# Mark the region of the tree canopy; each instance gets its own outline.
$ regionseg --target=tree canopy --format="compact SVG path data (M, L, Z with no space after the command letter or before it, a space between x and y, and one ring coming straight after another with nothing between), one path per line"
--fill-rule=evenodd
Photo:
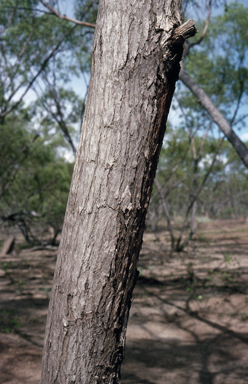
M2 224L17 224L29 242L43 242L49 226L55 231L49 241L54 241L61 228L71 177L74 159L79 139L90 77L91 52L98 6L98 1L88 0L75 1L69 5L65 2L47 2L36 0L3 0L0 5L0 170L0 215ZM192 229L192 215L206 215L212 217L227 217L247 214L247 171L211 116L181 80L178 85L161 156L148 218L148 222L154 226L161 217L165 217L169 226L176 217L185 217L185 225ZM247 123L248 41L247 29L248 9L243 1L229 2L201 2L184 0L183 7L184 16L196 18L199 32L185 48L184 70L206 94L233 130L239 136L244 134ZM81 83L81 93L74 87ZM185 237L179 241L182 246Z

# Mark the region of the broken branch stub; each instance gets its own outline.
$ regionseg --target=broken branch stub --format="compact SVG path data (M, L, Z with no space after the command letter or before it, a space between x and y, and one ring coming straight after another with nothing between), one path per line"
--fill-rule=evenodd
M186 22L180 26L174 29L171 36L167 41L164 47L163 57L165 65L164 64L164 69L166 73L170 73L170 77L172 74L174 78L178 79L180 68L179 62L181 61L183 52L183 47L185 40L189 38L194 36L197 32L195 25L195 20L191 19Z
M182 45L186 39L187 39L194 36L197 32L197 30L195 26L195 22L193 19L189 19L189 20L180 26L174 29L173 34L171 38L172 42L171 41L172 45L176 44L177 45Z

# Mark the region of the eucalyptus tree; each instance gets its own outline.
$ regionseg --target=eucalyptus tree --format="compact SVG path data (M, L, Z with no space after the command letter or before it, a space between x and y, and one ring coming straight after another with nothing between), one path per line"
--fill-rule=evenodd
M164 1L140 0L134 2L111 0L100 2L93 49L90 85L82 130L67 207L53 284L46 329L41 383L118 383L120 379L120 366L123 358L126 330L132 293L137 276L137 262L142 241L145 219L167 118L180 68L184 40L196 33L193 20L182 25L181 10L181 1Z
M2 0L0 6L0 113L0 122L4 122L5 117L13 111L23 106L22 102L28 99L36 99L34 91L39 94L50 92L50 96L54 96L51 91L52 85L54 93L58 95L57 88L67 89L73 76L81 76L85 73L89 73L92 42L93 36L92 28L87 27L81 28L76 24L63 21L56 17L38 0L22 0L18 1ZM75 3L75 13L79 17L95 21L96 13L94 2L87 0ZM56 97L57 106L58 108L58 97ZM75 95L71 102L75 102ZM67 102L70 103L70 97Z
M233 147L247 168L248 166L248 149L237 133L237 128L244 126L247 122L247 110L244 108L246 105L248 77L247 62L248 56L248 35L247 31L248 15L248 7L238 1L223 5L223 11L219 16L211 17L211 9L213 5L211 0L208 1L208 16L204 28L202 25L202 35L190 43L186 45L184 55L185 63L182 67L179 76L181 81L188 87L202 107L206 110L209 115L210 119L214 121Z
M167 227L170 237L171 246L170 251L180 252L183 251L195 234L196 224L196 216L205 212L206 205L202 203L203 198L202 195L208 196L208 201L214 198L213 192L210 193L209 179L217 175L216 171L222 166L222 151L223 139L215 139L208 134L211 132L211 125L207 126L203 134L200 129L203 121L198 121L194 128L193 119L187 116L187 120L180 128L174 129L170 129L163 147L161 153L152 196L148 214L148 220L147 224L152 226L153 230L156 232L157 223L165 218L167 222ZM224 173L224 167L221 168Z
M80 132L79 122L84 112L84 98L79 96L71 88L70 84L72 77L79 78L89 73L93 37L92 28L79 26L74 23L62 21L51 13L39 0L2 0L0 6L0 115L1 157L0 174L0 208L1 224L17 225L29 243L40 242L43 237L43 233L48 225L54 228L54 241L62 225L70 181L72 165L65 162L62 158L62 154L70 149L75 153ZM79 19L84 18L86 22L95 21L97 4L88 0L75 3L75 13Z
M52 143L50 135L40 134L33 130L27 111L25 117L23 109L22 114L19 112L6 116L4 124L0 125L0 225L14 226L18 227L28 243L33 244L38 244L50 242L54 243L58 234L61 230L69 189L72 170L73 165L65 161L57 152L58 143L57 139ZM51 239L48 238L48 231L49 227L53 228L53 235Z

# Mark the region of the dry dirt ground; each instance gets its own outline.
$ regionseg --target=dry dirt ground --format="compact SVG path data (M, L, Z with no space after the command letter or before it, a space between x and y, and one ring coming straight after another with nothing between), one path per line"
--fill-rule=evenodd
M176 255L169 253L168 236L162 227L156 234L146 232L139 265L140 277L134 292L134 297L128 326L126 355L122 370L122 384L247 384L248 380L248 257L248 221L234 221L217 221L199 224L196 238L185 252ZM19 237L11 255L0 258L0 384L39 384L43 339L48 302L56 256L56 250L33 251L25 248Z

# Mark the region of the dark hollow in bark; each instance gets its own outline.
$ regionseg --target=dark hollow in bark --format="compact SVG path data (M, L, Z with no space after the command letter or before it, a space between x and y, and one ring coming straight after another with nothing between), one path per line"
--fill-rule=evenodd
M165 1L140 0L133 2L125 0L109 0L100 2L93 52L91 80L81 138L77 155L58 256L47 321L41 384L60 384L119 383L121 362L123 358L126 331L132 292L137 276L137 262L141 246L146 214L170 105L178 75L184 37L179 43L173 44L173 35L181 21L181 0Z

